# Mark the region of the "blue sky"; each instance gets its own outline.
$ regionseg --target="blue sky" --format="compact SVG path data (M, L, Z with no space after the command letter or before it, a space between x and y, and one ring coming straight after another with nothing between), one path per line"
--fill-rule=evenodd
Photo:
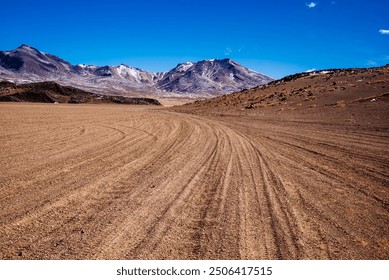
M0 50L11 50L24 43L35 47L44 52L55 54L74 64L81 63L104 65L116 65L123 63L150 71L166 71L181 62L192 61L214 58L230 58L252 69L277 78L294 73L314 69L349 67L368 67L389 64L389 0L346 1L338 0L303 1L295 0L273 1L249 0L229 1L210 0L138 1L99 0L89 1L38 1L20 0L16 2L2 1L1 8Z

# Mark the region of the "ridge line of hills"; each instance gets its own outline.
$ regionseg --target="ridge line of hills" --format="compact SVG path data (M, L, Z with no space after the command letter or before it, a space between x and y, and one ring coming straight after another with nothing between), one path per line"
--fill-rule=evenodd
M95 93L106 94L119 94L125 96L145 96L163 98L167 97L198 98L206 98L218 96L265 84L274 80L270 77L247 68L229 59L214 59L183 63L179 64L174 68L166 72L155 73L122 64L118 66L100 66L81 64L73 65L57 56L42 52L35 48L25 45L10 51L0 51L0 79L18 83L53 81L66 86L71 86Z
M143 105L161 105L159 101L155 99L142 97L130 97L107 95L94 94L74 87L60 85L54 82L43 82L20 84L20 85L10 82L4 82L0 82L0 102L28 102L51 103L90 104L120 104Z

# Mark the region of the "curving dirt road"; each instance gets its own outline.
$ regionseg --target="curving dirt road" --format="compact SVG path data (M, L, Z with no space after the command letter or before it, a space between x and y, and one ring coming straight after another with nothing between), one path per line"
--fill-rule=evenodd
M389 259L389 253L389 138L388 127L344 126L322 122L289 121L256 117L216 117L197 116L147 107L102 105L0 104L0 259Z

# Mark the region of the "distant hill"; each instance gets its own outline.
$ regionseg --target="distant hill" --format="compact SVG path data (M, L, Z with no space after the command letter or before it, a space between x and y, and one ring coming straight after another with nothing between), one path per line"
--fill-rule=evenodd
M333 108L343 108L353 104L367 104L389 102L389 65L381 67L369 68L341 69L333 69L317 71L306 73L301 73L289 76L262 86L219 97L187 104L181 107L177 107L176 110L188 110L192 112L199 110L211 111L217 108L215 112L230 111L238 111L248 113L253 112L288 111L299 111L307 109Z
M96 104L105 103L126 104L149 105L161 105L157 100L149 98L134 98L119 96L115 96L101 95L88 92L72 87L66 86L62 86L54 82L48 82L32 83L17 85L15 83L7 82L0 82L0 102L30 102L53 103L72 103L76 104L83 103L98 103Z

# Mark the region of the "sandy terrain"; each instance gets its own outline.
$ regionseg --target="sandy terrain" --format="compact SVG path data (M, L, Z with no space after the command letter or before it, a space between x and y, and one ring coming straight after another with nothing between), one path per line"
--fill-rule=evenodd
M289 116L254 114L244 115L199 113L195 115L148 107L114 105L0 104L0 259L389 259L389 253L389 150L389 125L382 120L377 122L343 123L324 118L309 121Z

